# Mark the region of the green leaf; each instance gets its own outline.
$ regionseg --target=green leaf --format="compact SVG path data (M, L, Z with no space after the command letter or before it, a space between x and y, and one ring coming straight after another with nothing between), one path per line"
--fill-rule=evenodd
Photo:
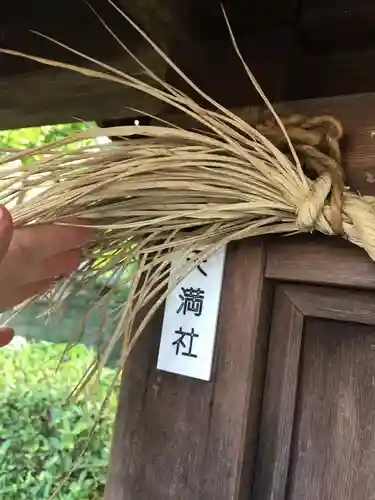
M0 445L0 499L19 500L28 499L47 500L54 489L71 469L80 453L87 444L87 438L102 403L104 394L112 380L114 372L108 369L104 373L101 386L89 392L79 402L67 404L67 398L72 388L79 380L88 364L93 360L94 351L81 346L74 347L69 355L69 359L61 365L59 371L55 371L58 360L66 346L62 344L37 343L28 345L20 351L0 350L0 387L4 387L0 392L0 437L4 440ZM89 443L88 448L58 497L62 500L84 500L101 498L106 480L111 436L117 399L115 395L111 404Z

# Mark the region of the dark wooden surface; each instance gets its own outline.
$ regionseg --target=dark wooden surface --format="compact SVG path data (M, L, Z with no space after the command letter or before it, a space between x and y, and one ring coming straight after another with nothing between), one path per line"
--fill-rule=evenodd
M276 3L272 0L226 0L224 4L240 48L251 69L272 101L280 101L375 92L375 75L373 68L375 49L375 8L371 0L343 1L288 0ZM218 0L190 0L182 3L176 0L145 2L129 2L118 0L118 4L149 33L203 90L229 107L259 103L259 98L252 88L238 59L233 50ZM119 86L60 71L52 70L36 64L7 56L0 56L0 127L4 128L54 122L70 121L77 117L81 119L107 119L133 117L127 106L137 107L152 113L160 113L160 105L142 95L137 95ZM29 29L36 29L92 56L132 73L137 71L126 55L100 24L85 3L69 0L58 6L46 0L6 0L0 5L0 46L24 50L38 55L77 62L78 58L31 34ZM186 88L179 77L169 70L127 23L105 0L90 0L93 6L110 26L135 52L141 59L169 81L182 89Z
M180 2L176 0L145 2L128 2L117 0L117 4L127 13L200 85L214 97L221 99L228 105L246 104L254 93L250 88L245 74L231 46L220 5L217 0ZM22 59L0 55L0 128L4 128L70 121L74 119L107 119L132 117L134 113L126 107L132 106L154 114L160 112L159 103L119 86L77 75L65 70L56 70ZM95 58L121 69L131 74L138 73L140 69L131 62L128 56L106 31L85 3L69 0L58 6L44 0L37 0L31 3L24 0L7 0L0 7L0 47L11 48L44 57L76 63L82 59L30 33L30 30L37 30ZM229 0L224 3L234 30L257 72L266 72L264 57L260 57L255 47L260 46L263 54L282 70L281 59L287 56L285 46L289 47L290 25L297 0L287 0L282 8L271 8L271 0L249 3L244 0ZM165 75L165 65L149 46L106 0L90 0L91 4L108 24L145 64L162 76L183 89L182 80L170 71ZM268 19L276 31L264 36L262 28ZM275 78L270 78L265 84L267 90L273 93ZM279 43L281 33L288 42L284 45ZM273 96L280 96L277 89Z
M374 293L297 285L278 285L275 297L263 408L255 473L256 481L252 500L304 499L309 500L331 499L350 500L366 500L372 498L374 483L375 452L372 444L375 437L374 428L375 397L373 396L375 355L373 347L375 340L375 322Z
M375 285L375 264L369 257L364 250L348 242L342 240L338 237L324 237L307 235L305 236L294 236L290 238L275 238L269 246L267 256L266 276L271 279L276 280L311 283L374 289Z
M302 355L302 366L299 382L299 397L296 409L294 436L292 444L288 491L287 498L291 500L303 499L308 500L334 499L347 500L371 500L375 486L375 450L373 445L375 437L375 403L374 380L375 352L373 347L375 341L374 314L369 311L372 321L372 326L365 326L354 323L348 323L319 320L306 320L304 348ZM371 304L375 300L372 295Z
M302 0L300 3L300 13L299 22L301 38L305 46L311 50L320 51L328 51L332 52L345 49L360 48L365 46L374 45L375 28L373 22L375 15L375 3L371 0L342 0L338 1L332 0Z
M263 379L267 331L261 306L266 304L266 292L263 279L264 253L262 247L247 242L232 247L229 252L223 290L216 357L212 381L209 383L155 371L159 331L150 329L136 348L124 374L105 500L166 500L171 499L230 500L247 499L252 479L250 472L254 457Z
M278 288L275 293L274 306L272 310L272 316L271 335L267 362L268 366L263 401L263 409L259 435L258 448L259 452L256 463L254 487L254 492L251 498L262 500L283 498L282 494L286 487L289 459L290 443L292 435L294 419L294 411L298 381L299 359L301 349L302 333L304 318L303 314L293 303L283 288Z
M156 114L160 109L159 103L135 92L124 88L120 85L85 77L70 71L54 69L21 58L0 54L0 125L1 129L44 124L71 122L77 119L91 120L95 119L131 115L127 106L144 106ZM81 58L32 33L31 30L38 31L72 47L83 53L112 65L131 74L139 73L139 67L126 56L123 50L103 27L84 1L67 0L58 5L44 0L29 2L25 0L2 1L0 8L0 47L18 50L34 55L87 66L93 66ZM90 0L90 3L121 38L141 59L161 76L165 75L165 67L162 61L109 4L106 0ZM157 16L154 25L158 25Z

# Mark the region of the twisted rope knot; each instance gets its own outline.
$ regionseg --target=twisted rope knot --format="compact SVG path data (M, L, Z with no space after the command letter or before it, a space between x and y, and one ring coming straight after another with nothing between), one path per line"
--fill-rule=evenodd
M331 227L333 232L337 234L344 234L343 221L343 196L345 188L345 174L341 162L340 140L343 135L343 129L341 123L334 117L326 115L311 118L301 115L294 115L282 120L289 137L297 153L304 171L311 182L310 191L298 210L297 217L297 224L300 229L308 229L312 230L318 225L327 229L327 224ZM275 120L269 119L257 126L258 130L286 155L290 156L290 150L284 135Z
M370 256L372 260L375 260L375 197L362 197L352 192L348 192L344 193L344 212L347 217L347 222L344 221L344 229L346 238L353 243L360 247L364 248Z
M299 229L316 230L326 234L339 234L358 246L364 248L371 258L375 261L375 197L363 197L345 188L345 174L341 163L340 140L343 135L343 129L341 123L332 116L322 116L310 118L300 115L294 115L282 121L285 127L300 160L303 169L310 183L309 192L297 210L297 225ZM289 147L283 134L275 121L269 120L256 128L289 157L291 156Z

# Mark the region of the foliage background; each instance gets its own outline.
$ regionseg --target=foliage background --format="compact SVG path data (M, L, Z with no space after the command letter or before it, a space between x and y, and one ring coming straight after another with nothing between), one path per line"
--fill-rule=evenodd
M94 124L90 122L77 122L70 124L63 124L44 126L26 128L2 131L0 133L0 149L15 148L32 148L41 146L64 138L75 133L86 130ZM90 140L88 141L83 141L77 145L91 144L94 142ZM23 163L27 163L28 159L23 159ZM69 147L77 147L73 145L68 146Z
M117 386L92 437L88 440L105 396L113 380L114 371L107 368L102 375L100 383L74 403L68 400L70 393L94 358L95 351L82 345L75 346L64 356L64 360L56 372L57 364L67 345L59 343L58 328L48 331L56 344L43 342L31 343L20 349L0 349L0 498L10 500L47 500L57 485L61 483L88 442L88 447L77 464L69 479L56 498L63 500L97 500L102 498L106 477L112 426L115 415ZM87 129L92 123L74 123L4 131L0 132L0 150L11 148L32 148L61 139L73 133ZM27 168L27 158L19 167ZM81 144L92 144L91 140ZM26 327L28 318L26 313Z
M90 391L73 404L69 399L70 393L94 358L95 352L79 344L65 354L63 361L56 372L57 364L66 347L62 344L39 343L29 344L19 349L0 349L0 498L10 500L47 500L57 485L61 483L88 443L88 447L79 460L66 484L56 498L63 500L98 500L102 498L105 485L112 429L116 405L116 387L90 440L89 437L98 416L106 394L113 380L114 371L107 369L103 372L100 383L93 385Z

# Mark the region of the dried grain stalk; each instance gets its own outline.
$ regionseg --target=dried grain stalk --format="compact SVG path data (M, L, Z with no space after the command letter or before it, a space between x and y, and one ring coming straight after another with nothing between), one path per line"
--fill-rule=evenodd
M162 121L156 126L122 126L103 129L95 128L33 150L10 152L3 157L4 165L23 157L39 155L23 175L22 185L14 187L19 170L9 167L0 169L1 198L6 203L37 187L44 187L33 197L27 197L11 210L16 225L51 222L60 223L63 218L79 218L99 229L86 249L87 263L72 279L87 290L102 272L126 270L135 261L137 270L128 277L130 284L129 298L117 312L117 328L97 363L88 372L82 386L105 364L114 345L122 338L121 368L147 323L171 290L194 266L189 264L179 269L171 277L169 265L176 252L186 255L198 250L200 262L221 247L233 241L264 234L288 234L317 231L329 235L338 234L364 249L375 260L375 198L364 198L346 188L340 161L339 141L342 134L341 125L332 117L307 118L296 116L281 120L268 100L242 57L226 18L233 45L252 84L257 89L272 116L268 122L253 126L215 101L198 88L140 28L110 0L110 4L149 42L154 49L206 104L202 105L164 81L142 64L101 19L104 26L144 71L145 79L136 78L77 51L55 40L49 39L99 68L76 66L4 49L3 53L28 58L46 65L62 68L136 89L159 100L196 121L201 130L187 130ZM103 135L124 138L107 144L65 151L63 146ZM67 289L65 282L51 294L62 306L62 287ZM135 324L139 311L149 309L141 324ZM97 308L106 304L107 296L103 296L91 306ZM130 139L134 134L141 135L146 139ZM98 259L106 264L98 267Z

